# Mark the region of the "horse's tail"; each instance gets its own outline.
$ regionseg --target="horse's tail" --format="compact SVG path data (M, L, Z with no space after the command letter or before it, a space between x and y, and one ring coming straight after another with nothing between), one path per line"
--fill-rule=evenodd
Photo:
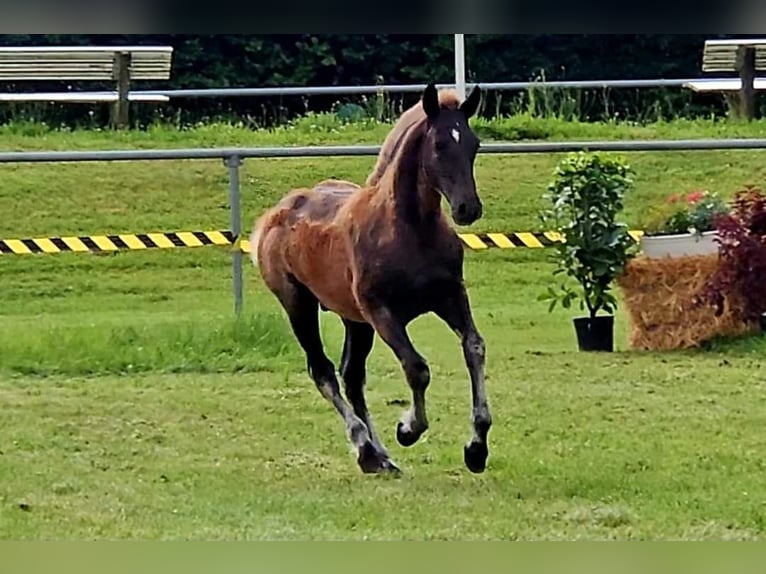
M284 197L276 204L263 213L255 222L251 233L248 240L249 244L250 258L255 266L259 267L258 257L259 245L261 241L272 227L277 226L282 222L290 209L295 207L296 195L300 197L305 190L303 189L295 189Z
M250 257L254 265L258 268L258 248L264 225L268 218L269 212L256 220L252 231L249 237Z

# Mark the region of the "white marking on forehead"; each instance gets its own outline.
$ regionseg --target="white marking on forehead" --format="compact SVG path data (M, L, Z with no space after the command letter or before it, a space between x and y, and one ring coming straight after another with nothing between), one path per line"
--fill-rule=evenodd
M458 130L453 128L451 131L451 135L455 142L458 143L459 143L460 139L460 134Z

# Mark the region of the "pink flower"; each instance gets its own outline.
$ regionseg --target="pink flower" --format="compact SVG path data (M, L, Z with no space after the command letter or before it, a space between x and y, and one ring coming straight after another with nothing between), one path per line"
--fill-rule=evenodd
M688 203L693 204L697 203L698 202L703 199L705 195L705 191L695 191L689 194L688 193L687 199Z

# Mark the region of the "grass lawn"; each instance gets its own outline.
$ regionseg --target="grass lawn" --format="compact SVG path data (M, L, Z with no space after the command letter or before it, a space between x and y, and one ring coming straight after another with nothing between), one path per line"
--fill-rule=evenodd
M470 435L470 388L456 337L432 316L417 320L410 331L416 346L431 363L433 378L428 394L431 427L418 444L406 450L396 443L393 429L410 394L393 354L378 340L370 360L369 404L384 441L404 473L400 479L360 475L338 417L314 389L281 311L251 266L246 268L245 317L233 321L229 259L225 249L0 257L0 539L753 539L762 537L766 518L764 343L758 338L719 342L704 350L660 354L629 351L624 312L617 311L616 354L578 354L571 319L577 312L547 312L547 303L535 300L550 280L551 265L544 250L497 250L467 253L466 276L478 326L488 342L487 383L494 419L488 470L477 477L462 467L462 444ZM218 162L171 161L104 164L0 165L0 239L67 234L227 228L226 169ZM216 125L184 131L157 128L144 132L52 132L28 125L0 129L4 149L96 149L380 142L386 126L339 127L321 116L272 133ZM763 179L762 152L625 153L635 171L636 188L624 215L635 226L643 208L666 195L705 186L727 194ZM479 156L476 173L487 216L469 229L477 231L522 231L539 229L536 215L558 155ZM248 161L243 168L243 208L246 224L289 188L332 176L362 181L374 158ZM764 126L705 122L676 122L644 126L571 124L513 118L481 127L488 133L511 134L519 125L542 138L755 137ZM342 338L339 320L324 313L322 327L330 356L337 362Z

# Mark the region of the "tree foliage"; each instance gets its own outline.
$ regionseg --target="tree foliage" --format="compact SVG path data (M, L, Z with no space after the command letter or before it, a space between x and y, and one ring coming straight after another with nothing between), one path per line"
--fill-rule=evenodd
M201 35L170 34L162 35L0 35L0 45L91 45L160 44L174 46L173 74L168 82L139 84L143 88L179 88L352 85L382 83L399 84L430 81L447 82L453 78L454 55L452 35L338 35L316 34L290 35ZM490 35L466 35L467 76L469 80L483 82L524 81L543 76L549 79L609 79L694 77L700 74L702 48L706 35ZM694 105L702 104L709 114L711 103L722 110L720 99L694 95L675 87L671 90L619 90L609 94L609 110L605 110L604 93L600 89L585 95L580 104L584 116L618 113L623 116L635 116L648 106L653 105L687 114L696 112ZM261 115L279 108L289 114L304 111L305 103L301 97L291 98L246 98L177 100L179 108L196 120L218 113ZM338 97L311 97L311 110L329 109ZM40 83L20 82L11 89L40 89ZM502 111L512 97L507 94L492 110ZM93 85L68 82L68 86L87 89Z

